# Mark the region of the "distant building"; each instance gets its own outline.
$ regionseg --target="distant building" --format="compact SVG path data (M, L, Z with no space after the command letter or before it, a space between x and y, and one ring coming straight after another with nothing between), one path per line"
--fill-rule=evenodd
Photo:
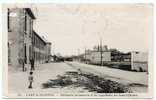
M49 62L51 53L51 43L46 41L39 36L35 31L33 31L32 42L32 49L33 47L32 53L32 57L35 59L36 63L42 63Z
M42 40L46 42L46 62L51 62L49 61L53 60L53 57L51 53L51 42L49 42L44 36L40 37L42 38Z
M130 62L131 60L131 53L130 52L126 53L124 53L114 49L113 51L112 49L110 50L111 54L111 61L116 62Z
M105 65L118 68L129 70L144 71L148 71L148 56L147 58L148 54L147 53L139 52L131 52L125 53L121 52L116 49L109 49L105 46L106 49L105 49L101 51L99 50L101 49L96 49L99 47L94 47L93 50L86 50L84 56L85 62L88 63L102 65L100 64Z
M91 51L87 53L86 54L86 60L90 62L91 63L96 64L100 64L101 60L101 52L99 51ZM111 60L111 52L109 51L103 51L102 54L102 62L110 62Z
M148 53L144 52L133 52L135 51L131 52L131 62L132 70L141 71L148 71Z
M107 45L102 46L102 49L99 44L98 46L94 46L93 51L100 51L100 50L104 51L108 51L108 49Z
M8 8L7 16L8 22L8 64L12 65L10 66L18 67L18 68L22 67L21 60L23 60L25 64L30 64L30 59L33 58L35 59L35 63L43 63L48 59L47 55L50 55L45 51L47 51L46 46L47 43L34 31L33 30L33 23L36 18L30 8ZM48 47L49 49L49 46Z
M51 51L51 42L46 42L46 62L50 62L52 58Z

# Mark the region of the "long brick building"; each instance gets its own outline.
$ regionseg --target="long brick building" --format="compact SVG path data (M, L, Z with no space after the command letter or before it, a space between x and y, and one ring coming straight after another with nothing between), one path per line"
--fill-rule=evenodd
M35 59L35 63L40 63L49 62L47 61L51 59L47 58L51 55L51 50L50 52L46 52L51 48L51 42L49 47L49 42L43 40L33 29L33 23L36 18L31 9L29 8L8 8L8 13L7 11L8 19L8 64L10 64L12 66L20 68L22 65L19 60L22 59L25 63L26 64L30 64L30 60L31 58Z

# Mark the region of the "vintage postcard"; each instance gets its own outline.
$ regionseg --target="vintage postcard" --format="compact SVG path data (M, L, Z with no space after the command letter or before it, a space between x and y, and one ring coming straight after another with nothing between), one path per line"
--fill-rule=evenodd
M3 30L3 81L3 94L5 98L153 98L153 65L152 61L153 55L152 41L153 27L153 4L142 3L120 4L108 4L102 3L89 4L85 3L81 4L72 4L40 3L25 4L3 4L2 8Z

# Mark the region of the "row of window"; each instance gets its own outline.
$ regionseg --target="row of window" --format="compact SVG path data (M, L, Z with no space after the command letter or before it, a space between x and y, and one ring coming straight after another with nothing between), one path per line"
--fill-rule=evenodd
M34 58L35 61L45 60L47 57L46 55L39 52L37 52L33 51L33 49L32 45L30 46L29 47L29 59L27 57L27 47L25 43L24 46L24 59L26 64L28 59L29 61L31 58Z
M32 35L33 23L33 19L31 19L28 15L28 13L24 10L23 9L24 13L24 17L22 16L20 17L25 19L23 19L24 21L23 26L25 34L29 33L30 38ZM17 11L11 10L8 8L7 14L7 18L8 26L7 24L8 28L8 32L11 32L12 30L12 25L14 24L11 24L13 20L16 20L12 18L15 17L17 17Z
M24 26L23 24L24 28L24 33L29 35L30 38L32 38L32 43L38 48L43 49L44 48L44 44L43 41L42 41L38 38L39 37L34 34L33 33L33 19L31 19L28 15L28 13L24 10L23 9L24 13L24 17L21 18L24 18L24 24L23 22ZM9 32L13 30L12 29L11 26L12 28L11 24L12 26L11 21L14 19L11 19L11 16L13 16L9 14L14 13L17 11L14 12L8 8L8 30Z
M36 47L40 49L44 49L45 46L42 40L40 40L34 33L32 36L32 44Z
M46 60L47 56L44 54L38 52L34 52L33 54L35 62L36 61Z
M46 59L46 58L45 54L40 53L38 52L34 52L33 50L33 46L37 47L38 48L43 50L45 48L45 44L44 43L37 35L33 33L33 19L30 18L32 17L30 17L25 9L22 10L24 11L20 10L21 11L23 12L23 16L19 16L23 19L21 21L25 23L22 23L23 31L25 32L22 34L29 35L30 39L31 37L32 42L32 46L29 46L29 49L26 45L26 42L24 45L24 55L25 63L27 63L27 62L30 58L34 57L36 61L37 60ZM13 21L15 21L19 11L20 14L19 10L18 10L8 9L7 15L8 25L8 32L11 32L13 30L13 26L11 26L16 24L13 24ZM8 62L10 62L10 49L8 49ZM27 48L29 51L29 58L27 58ZM9 44L8 43L8 48L10 48ZM16 14L16 16L14 15L12 14ZM16 18L13 18L14 17Z
M26 11L24 13L24 30L25 34L28 34L30 38L32 37L33 27L33 19L31 19L28 15Z

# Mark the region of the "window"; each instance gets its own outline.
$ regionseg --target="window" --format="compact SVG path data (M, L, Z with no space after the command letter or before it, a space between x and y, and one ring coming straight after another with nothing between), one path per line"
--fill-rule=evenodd
M24 53L25 63L27 63L27 55L26 51L27 47L26 49L26 44L24 44Z
M11 32L10 25L10 9L8 7L7 15L8 19L7 17L8 27L8 32Z
M33 47L29 46L29 59L33 58L32 57L32 48Z
M34 33L34 46L36 46L36 35Z
M36 53L37 52L33 51L33 57L35 61L36 59Z
M31 25L32 21L30 17L29 20L29 36L31 39L32 35L32 30L31 32L32 28L32 23Z
M24 30L26 34L27 32L27 14L25 10L25 19L24 23L25 21Z
M10 60L11 54L10 45L8 41L8 63L11 63L11 58Z

